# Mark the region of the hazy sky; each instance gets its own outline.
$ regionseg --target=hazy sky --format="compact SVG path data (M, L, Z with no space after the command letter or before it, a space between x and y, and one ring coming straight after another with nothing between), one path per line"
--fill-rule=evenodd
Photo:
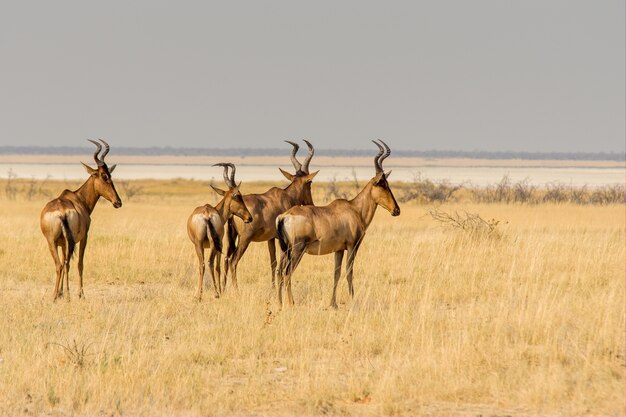
M85 146L85 138L104 137L112 144L129 146L280 147L282 139L309 138L320 148L368 148L370 139L381 137L397 149L553 151L625 151L625 2L621 0L417 1L399 2L367 1L140 1L13 1L0 4L0 144Z

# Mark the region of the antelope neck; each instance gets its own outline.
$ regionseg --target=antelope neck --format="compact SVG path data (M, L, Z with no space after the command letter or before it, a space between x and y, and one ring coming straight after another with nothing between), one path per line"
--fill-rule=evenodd
M377 204L373 199L371 195L372 183L368 181L368 184L361 190L357 196L350 201L350 202L360 215L366 227L367 228L373 219L377 208Z
M225 203L226 197L223 197L219 202L214 208L216 209L223 220L227 219L227 215L226 211L227 211Z
M295 182L292 182L284 189L283 190L290 199L292 204L297 204L299 195L302 194L302 189L298 190ZM300 185L303 186L305 185Z
M98 200L100 196L95 191L94 179L91 175L84 184L78 189L74 193L80 198L88 212L90 214L92 213Z

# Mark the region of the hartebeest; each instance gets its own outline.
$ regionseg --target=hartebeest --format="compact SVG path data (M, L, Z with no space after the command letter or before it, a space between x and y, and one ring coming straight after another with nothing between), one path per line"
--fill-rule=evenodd
M390 148L380 139L380 144L374 141L380 151L374 159L376 174L353 200L338 199L325 206L304 206L294 207L277 217L276 223L278 239L283 252L279 270L279 284L278 299L282 307L282 286L286 287L290 304L294 304L291 286L291 278L293 273L304 254L321 255L335 253L335 266L334 283L331 306L336 308L336 290L340 275L344 251L347 251L346 272L350 296L354 297L353 280L353 271L354 261L360 245L379 205L389 211L392 216L399 216L400 210L387 181L390 174L383 171L382 161L390 155Z
M56 266L56 279L53 297L53 301L63 295L63 277L65 277L65 285L67 301L70 301L69 282L69 273L70 261L76 244L80 244L78 257L79 289L79 298L84 297L83 286L83 260L88 238L90 223L90 216L101 196L112 203L115 208L120 208L122 204L111 177L116 165L108 167L104 160L110 149L108 143L100 139L106 150L98 157L103 145L95 141L88 140L96 145L97 149L93 156L97 166L96 170L81 162L90 176L87 180L77 191L64 190L59 197L51 201L44 206L40 216L40 224L41 230L48 243L49 249ZM58 250L59 245L62 250L62 257L59 259Z
M311 189L312 180L319 171L309 173L309 165L314 153L314 148L309 142L305 140L310 152L302 164L295 157L299 148L299 144L289 141L285 141L292 145L291 161L296 171L293 175L279 168L281 172L291 183L284 189L274 187L262 194L252 194L244 195L244 202L253 215L253 222L246 224L236 217L229 221L228 228L228 239L229 245L226 260L226 268L228 273L232 278L233 287L237 288L237 265L251 242L259 242L268 241L272 279L272 286L275 286L276 256L275 242L276 234L276 217L290 208L302 204L313 204Z
M204 274L205 270L204 257L204 248L211 248L208 261L209 271L213 282L216 298L220 296L222 288L221 281L221 261L222 243L225 224L233 215L239 217L245 223L252 222L252 216L246 206L235 180L235 166L231 163L220 163L213 166L224 166L223 177L229 190L225 191L211 185L215 192L224 198L214 207L208 204L196 208L190 216L187 223L187 231L190 239L194 245L199 263L199 276L198 285L195 297L200 300L202 296ZM232 169L229 177L228 168Z

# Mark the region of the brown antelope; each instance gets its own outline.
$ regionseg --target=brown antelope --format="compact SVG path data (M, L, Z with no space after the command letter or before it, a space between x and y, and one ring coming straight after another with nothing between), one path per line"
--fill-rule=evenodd
M338 199L325 206L304 206L294 207L277 217L277 235L283 252L279 272L279 284L278 299L282 307L282 286L286 287L289 303L294 304L291 286L291 277L305 252L314 256L335 253L335 266L334 283L331 306L337 309L336 298L336 290L340 275L344 251L347 251L346 272L350 296L354 298L353 279L353 265L360 245L379 205L389 211L392 216L399 216L400 210L387 181L390 174L383 171L382 161L390 155L390 148L380 139L381 144L374 142L380 149L374 160L376 174L353 200Z
M232 285L237 289L237 265L246 251L250 242L260 242L267 241L272 275L272 286L275 286L276 256L275 242L276 234L276 217L291 207L303 204L313 204L311 189L312 180L319 171L309 174L309 165L314 153L314 148L309 142L304 140L310 150L302 165L295 156L299 148L298 144L290 141L285 141L292 145L291 161L296 171L293 175L279 168L281 172L291 183L284 189L274 187L262 194L249 194L244 196L244 202L253 215L252 223L244 224L240 219L234 218L228 223L228 239L229 245L226 258L225 267L232 278Z
M100 139L105 148L104 152L98 156L103 147L96 141L88 140L96 145L97 149L93 156L97 166L96 170L81 162L90 176L80 188L75 191L64 190L59 197L51 201L44 206L40 216L40 224L41 230L48 243L49 249L55 263L56 271L56 280L53 296L53 300L63 296L63 276L65 279L65 287L68 302L70 300L69 283L69 275L70 261L76 244L80 243L78 258L79 288L78 295L80 299L84 296L83 287L83 260L88 238L90 223L90 216L101 196L112 203L115 208L120 208L122 203L113 183L111 175L117 165L108 167L104 160L110 149L109 145L104 140ZM62 258L58 254L58 245L62 250Z
M225 224L233 215L239 217L245 223L252 222L252 217L243 200L239 188L235 181L235 166L231 163L220 163L213 166L224 166L224 180L228 188L227 192L211 185L215 192L224 198L214 207L208 204L196 208L190 216L187 222L187 230L190 240L194 244L199 264L199 279L195 298L201 301L203 286L203 279L205 270L204 257L204 248L211 248L208 262L209 270L213 282L216 299L220 296L222 288L221 283L221 263L222 242ZM232 169L229 177L228 173L228 167Z

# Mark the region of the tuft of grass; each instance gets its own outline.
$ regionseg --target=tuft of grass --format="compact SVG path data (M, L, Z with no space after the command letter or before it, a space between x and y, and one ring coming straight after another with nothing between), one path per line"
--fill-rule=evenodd
M65 358L74 366L78 368L82 368L86 363L86 358L90 355L88 351L91 345L92 344L80 344L74 339L70 344L69 342L63 343L51 342L47 343L47 346L57 346L61 348L65 354Z

